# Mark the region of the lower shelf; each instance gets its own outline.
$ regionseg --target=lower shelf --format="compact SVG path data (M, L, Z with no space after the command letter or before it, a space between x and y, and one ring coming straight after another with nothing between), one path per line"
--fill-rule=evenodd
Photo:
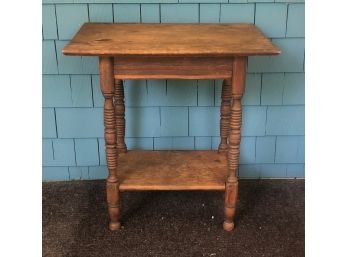
M227 163L226 154L215 151L139 151L135 150L119 154L118 171L118 176L120 183L120 190L210 190L224 190L227 176Z

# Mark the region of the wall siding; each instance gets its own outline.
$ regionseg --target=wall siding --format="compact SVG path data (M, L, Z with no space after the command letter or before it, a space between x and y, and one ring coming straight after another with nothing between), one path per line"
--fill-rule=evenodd
M305 0L49 0L43 0L42 50L43 54L43 113L43 181L62 180L103 179L107 177L103 132L103 98L99 90L98 59L94 57L71 57L62 55L61 50L78 30L84 22L132 22L155 23L185 22L198 23L219 23L248 22L256 24L283 51L280 56L249 58L245 94L243 100L243 120L239 176L243 178L303 178L305 169L304 104L305 87L304 78L304 32ZM172 80L125 81L126 115L126 145L131 149L164 150L176 149L187 150L203 150L216 149L219 143L219 119L221 88L221 80L192 81Z

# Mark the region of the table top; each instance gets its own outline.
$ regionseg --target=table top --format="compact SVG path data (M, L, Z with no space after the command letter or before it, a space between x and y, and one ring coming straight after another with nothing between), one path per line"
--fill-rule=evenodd
M263 35L261 31L253 24L136 24L122 23L124 24L100 23L85 23L71 41L62 50L63 54L70 55L97 56L127 56L135 55L158 56L238 56L261 55L275 55L280 53L280 49L273 45L271 41Z

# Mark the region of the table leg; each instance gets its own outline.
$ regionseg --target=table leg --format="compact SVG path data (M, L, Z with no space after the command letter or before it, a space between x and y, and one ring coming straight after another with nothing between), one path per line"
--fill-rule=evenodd
M246 63L247 57L235 57L233 64L232 91L231 117L230 120L230 133L228 139L228 152L227 156L228 162L228 170L229 174L226 182L225 195L225 206L224 210L225 216L225 220L223 226L224 230L228 231L232 231L234 228L234 219L236 207L237 198L238 194L238 183L237 172L239 163L240 147L241 134L242 112L241 99L244 93L245 83Z
M105 99L104 104L104 125L105 129L104 132L106 151L106 156L108 169L109 173L106 184L106 191L107 197L108 211L110 219L109 228L111 230L116 230L120 228L119 215L120 217L119 202L119 183L117 177L117 160L116 137L116 123L115 108L113 100L115 91L113 73L113 59L109 57L100 57L99 61L100 75L100 84L101 90Z
M124 94L124 90L123 81L118 79L115 79L115 93L114 97L115 103L116 123L117 139L117 148L118 152L126 152L127 150L124 137L125 137L125 111Z
M229 133L230 128L229 128L231 101L231 81L227 79L223 80L221 96L220 118L220 143L218 149L219 152L225 152L228 148L227 144L227 140Z

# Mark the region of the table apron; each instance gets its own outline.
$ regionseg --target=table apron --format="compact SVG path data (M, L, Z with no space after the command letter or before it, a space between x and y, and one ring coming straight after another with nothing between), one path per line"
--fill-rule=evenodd
M114 57L114 77L118 79L228 79L232 77L233 57L146 57Z

